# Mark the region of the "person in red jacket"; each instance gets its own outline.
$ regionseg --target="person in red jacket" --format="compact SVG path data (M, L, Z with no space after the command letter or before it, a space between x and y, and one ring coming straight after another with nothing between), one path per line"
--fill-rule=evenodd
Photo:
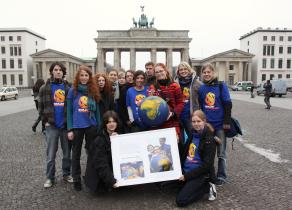
M175 127L177 135L178 140L181 139L181 134L180 127L179 118L184 106L183 97L181 89L179 85L173 81L170 75L169 71L163 63L157 63L154 68L155 70L155 74L156 80L154 84L149 87L148 91L148 95L154 96L159 96L164 99L167 103L169 107L170 111L169 116L166 122L158 128L166 128Z

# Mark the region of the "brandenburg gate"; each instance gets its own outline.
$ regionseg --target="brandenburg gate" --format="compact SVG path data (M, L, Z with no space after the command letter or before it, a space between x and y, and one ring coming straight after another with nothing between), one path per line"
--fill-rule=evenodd
M95 40L97 44L97 59L96 72L100 72L105 71L106 53L109 52L114 52L114 69L121 69L121 52L130 52L130 70L136 70L136 52L150 52L152 62L156 63L157 57L157 52L165 52L166 58L166 64L169 69L172 70L173 64L173 52L180 52L181 61L189 61L189 44L192 39L188 37L188 30L158 30L153 27L154 21L154 17L149 25L146 15L143 12L142 6L142 14L137 23L133 17L133 27L128 30L98 30L98 36Z

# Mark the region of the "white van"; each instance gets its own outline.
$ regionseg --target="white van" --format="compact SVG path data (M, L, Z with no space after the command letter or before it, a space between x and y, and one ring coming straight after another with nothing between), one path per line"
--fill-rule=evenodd
M272 89L271 96L273 96L273 97L277 95L280 97L282 97L282 95L286 95L287 93L287 88L286 83L285 81L280 79L281 80L270 80L270 81L272 85ZM263 87L266 82L267 81L263 81L257 89L257 95L264 94L265 92L265 91L264 87Z
M239 81L237 82L230 88L234 91L239 91L243 90L245 91L249 91L253 85L253 82L251 81Z

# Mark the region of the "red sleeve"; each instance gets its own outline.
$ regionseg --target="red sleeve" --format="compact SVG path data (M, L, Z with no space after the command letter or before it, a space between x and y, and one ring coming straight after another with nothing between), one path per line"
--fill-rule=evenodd
M177 117L179 118L182 111L184 107L183 96L181 89L179 85L180 84L175 83L171 84L174 86L174 91L175 89L174 93L175 103L174 111Z

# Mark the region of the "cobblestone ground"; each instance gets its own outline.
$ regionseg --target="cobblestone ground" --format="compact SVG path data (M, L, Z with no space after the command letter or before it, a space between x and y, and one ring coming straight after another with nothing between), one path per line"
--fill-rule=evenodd
M43 189L45 166L45 141L39 129L35 135L31 130L31 125L36 116L36 112L32 110L0 117L0 209L10 210L19 209L55 209L130 209L178 209L175 205L175 192L171 190L160 190L153 184L128 187L121 188L111 193L102 195L92 195L85 189L80 192L75 192L72 185L65 183L61 180L60 159L60 148L57 159L57 184L50 189ZM228 168L229 174L228 183L221 187L217 187L218 199L212 202L205 200L191 205L186 209L292 209L292 152L292 132L291 128L292 120L292 111L273 107L268 112L262 105L234 100L234 116L238 117L245 132L242 143L236 140L234 144L235 150L231 150L231 142L228 146ZM258 154L251 151L244 146L246 142L279 153L282 158L289 161L285 163L275 163ZM85 154L82 158L83 172L85 164Z

